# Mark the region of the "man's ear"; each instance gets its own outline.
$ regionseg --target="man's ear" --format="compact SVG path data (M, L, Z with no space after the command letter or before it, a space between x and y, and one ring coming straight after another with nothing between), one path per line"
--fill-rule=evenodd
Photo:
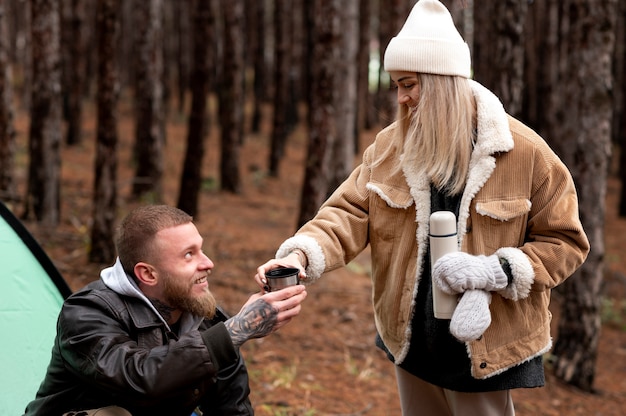
M151 265L144 262L140 262L134 265L134 271L135 275L140 283L149 286L155 286L157 283L157 276L155 268Z

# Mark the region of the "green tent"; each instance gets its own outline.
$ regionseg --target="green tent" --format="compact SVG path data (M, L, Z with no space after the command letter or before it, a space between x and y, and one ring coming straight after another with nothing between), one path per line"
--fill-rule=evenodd
M0 416L9 415L22 415L29 401L33 399L42 380L49 362L56 329L57 317L64 299L71 294L69 287L49 258L23 225L4 204L0 202L0 266L2 271L0 275L0 331L2 339L0 343Z

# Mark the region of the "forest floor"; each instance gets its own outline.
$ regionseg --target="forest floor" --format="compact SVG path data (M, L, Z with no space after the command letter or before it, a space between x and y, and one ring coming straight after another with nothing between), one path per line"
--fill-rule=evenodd
M252 393L251 399L258 415L400 415L393 366L374 345L375 330L370 296L369 259L367 250L344 269L330 273L308 288L308 296L300 316L278 332L263 339L249 341L242 350L249 367ZM209 286L227 311L234 314L257 288L253 280L256 267L272 257L279 244L294 232L305 161L306 141L303 129L298 127L291 135L278 178L267 177L267 127L262 134L248 134L241 152L242 192L238 195L219 192L215 187L219 152L217 129L213 129L207 151L204 175L207 179L200 201L200 214L196 216L196 224L205 239L205 251L216 265ZM611 179L608 195L606 222L606 276L603 292L605 299L604 322L599 342L594 393L586 393L559 382L547 367L547 384L542 388L513 392L517 415L595 415L614 416L626 414L626 257L623 249L626 245L626 219L616 217L616 200L619 190L617 180ZM45 229L30 221L26 225L43 247L74 290L97 278L100 269L106 265L88 263L86 252L89 242L94 155L95 123L93 109L86 109L83 142L79 146L62 149L62 222L56 229ZM168 125L163 203L176 204L186 137L186 125L184 116L171 116ZM128 199L132 177L130 151L133 134L132 111L122 105L120 110L119 177L119 219L137 203ZM22 187L26 177L27 119L21 113L16 116L18 180ZM558 295L553 303L555 335L558 318ZM362 135L363 146L373 141L374 132L367 132ZM14 208L17 214L22 210L18 203Z

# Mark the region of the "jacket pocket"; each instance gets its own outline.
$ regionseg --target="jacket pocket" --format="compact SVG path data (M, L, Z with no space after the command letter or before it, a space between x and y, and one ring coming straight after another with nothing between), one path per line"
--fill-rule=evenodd
M371 193L370 200L370 238L373 243L379 240L386 241L392 241L398 238L407 230L408 225L414 226L415 216L413 206L413 200L408 190L401 189L384 184L370 182L367 186Z
M530 200L523 198L525 199L505 200L501 200L478 202L476 204L476 211L481 215L489 217L498 220L502 222L511 220L515 218L526 214L530 211L531 205Z
M490 253L502 247L518 247L523 244L526 232L528 217L531 207L531 201L525 198L509 200L489 200L477 201L475 208L477 214L477 220L473 227L474 233L480 233L483 245L487 248Z

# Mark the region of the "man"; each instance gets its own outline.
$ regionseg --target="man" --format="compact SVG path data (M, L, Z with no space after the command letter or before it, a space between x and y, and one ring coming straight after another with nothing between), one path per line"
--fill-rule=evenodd
M119 256L114 265L101 271L101 279L90 284L67 299L60 313L52 356L46 375L34 400L27 406L26 415L190 415L196 410L207 415L254 415L250 402L247 370L238 348L249 339L263 337L279 329L300 312L300 304L307 296L302 284L279 291L251 296L238 314L228 319L218 307L208 285L208 278L215 264L202 252L203 240L189 215L176 208L162 205L150 205L134 209L121 223L116 244Z

